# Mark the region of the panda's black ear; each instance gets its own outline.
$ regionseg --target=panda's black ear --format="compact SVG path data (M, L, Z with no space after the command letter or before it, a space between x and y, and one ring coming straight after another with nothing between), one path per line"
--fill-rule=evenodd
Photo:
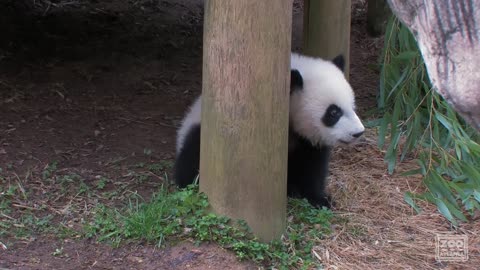
M341 54L339 54L339 55L335 57L332 61L342 72L345 70L345 60L343 55Z
M296 90L301 90L303 87L303 78L298 70L294 69L292 69L291 72L291 78L290 93L291 93Z

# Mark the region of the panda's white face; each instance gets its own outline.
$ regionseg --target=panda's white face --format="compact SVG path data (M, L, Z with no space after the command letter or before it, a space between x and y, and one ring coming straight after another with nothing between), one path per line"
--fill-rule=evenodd
M292 70L297 70L301 85L294 86L290 98L290 122L294 131L316 145L326 145L333 146L339 142L348 144L353 142L362 135L365 129L361 121L355 112L355 107L354 94L350 85L346 80L341 70L333 62L292 54L291 63Z

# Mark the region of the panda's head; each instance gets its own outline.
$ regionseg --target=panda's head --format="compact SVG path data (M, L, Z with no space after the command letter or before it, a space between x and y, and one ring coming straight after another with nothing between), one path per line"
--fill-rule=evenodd
M291 63L291 84L290 107L290 122L292 130L315 145L323 145L332 146L338 143L338 142L348 144L353 142L362 135L365 129L361 121L355 112L355 103L353 90L345 78L343 72L345 66L343 56L337 56L333 61L326 61L319 58L314 58L303 56L296 54L292 54Z

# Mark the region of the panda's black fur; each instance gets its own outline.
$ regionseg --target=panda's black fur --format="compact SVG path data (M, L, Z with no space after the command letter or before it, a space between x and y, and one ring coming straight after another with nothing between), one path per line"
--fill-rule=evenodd
M328 173L330 156L332 145L320 142L313 142L309 134L301 134L301 131L295 130L292 120L292 107L290 114L289 136L288 171L288 195L292 197L306 198L313 205L319 207L323 206L327 207L331 207L331 200L325 190L326 186ZM193 182L198 175L200 151L200 101L198 98L185 118L177 139L177 152L174 176L176 183L179 187L184 187ZM332 103L327 108L319 121L327 128L332 128L337 123L344 113L336 104ZM310 81L306 82L302 72L296 69L292 65L291 76L291 80L290 95L301 94L304 89L304 85ZM344 68L344 57L340 55L330 62L338 68L337 72L343 72ZM357 137L364 131L359 129L352 137ZM304 57L306 60L298 60L301 61L310 61L308 57ZM295 57L303 57L298 55L292 55L292 59ZM335 76L343 76L343 74L339 73ZM329 93L329 95L337 95L335 94Z
M200 154L200 124L196 124L191 127L186 136L184 140L183 146L181 151L177 153L174 169L174 178L176 183L179 187L183 188L192 183L195 179L199 172Z

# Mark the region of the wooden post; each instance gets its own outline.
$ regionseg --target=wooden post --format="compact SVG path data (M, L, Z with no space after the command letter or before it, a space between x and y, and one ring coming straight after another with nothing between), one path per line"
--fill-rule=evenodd
M390 9L388 5L387 0L368 0L367 19L367 31L370 36L376 37L382 35L385 31L387 21L391 13Z
M304 21L303 44L303 50L305 54L324 58L328 59L332 59L339 54L343 54L346 61L345 76L349 78L349 64L350 40L351 6L351 0L304 0Z
M215 213L245 220L260 239L266 241L279 238L284 231L286 223L286 189L288 141L288 121L292 6L291 1L265 0L208 0L205 4L205 14L203 50L203 80L200 177L200 190L206 193Z

